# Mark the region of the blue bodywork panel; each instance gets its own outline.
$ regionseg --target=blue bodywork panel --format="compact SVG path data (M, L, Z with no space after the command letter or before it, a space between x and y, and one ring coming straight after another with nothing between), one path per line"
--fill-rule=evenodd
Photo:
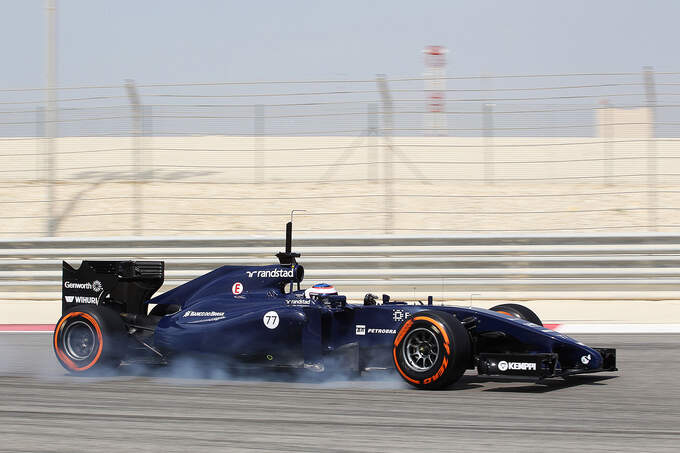
M321 364L338 353L352 351L357 369L390 366L392 349L396 333L404 322L422 310L437 310L452 313L460 320L472 320L469 329L476 353L495 352L534 354L554 353L558 356L558 369L585 372L601 369L604 362L600 352L560 333L529 322L485 309L442 305L409 305L402 303L385 303L377 305L331 304L305 298L304 290L294 290L293 280L302 266L293 263L289 265L256 266L223 266L150 300L149 304L170 304L180 306L179 312L163 317L155 328L153 339L154 345L166 354L207 353L263 364L298 367Z

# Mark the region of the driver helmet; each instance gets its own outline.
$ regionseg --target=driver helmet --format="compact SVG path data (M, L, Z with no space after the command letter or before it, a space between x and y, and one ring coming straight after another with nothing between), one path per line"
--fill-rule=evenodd
M326 283L316 283L311 287L305 290L305 298L308 299L316 300L327 297L333 295L337 295L338 293L336 289L333 286Z

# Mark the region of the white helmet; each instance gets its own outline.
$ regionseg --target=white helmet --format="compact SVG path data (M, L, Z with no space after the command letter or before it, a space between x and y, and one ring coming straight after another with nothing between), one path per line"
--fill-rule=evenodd
M329 296L338 294L336 289L331 285L324 283L316 283L311 287L305 290L305 299L316 299Z

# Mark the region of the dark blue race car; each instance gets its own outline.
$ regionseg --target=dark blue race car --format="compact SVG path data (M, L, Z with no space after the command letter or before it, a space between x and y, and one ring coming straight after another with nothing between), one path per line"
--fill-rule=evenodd
M331 370L356 374L374 369L394 368L405 381L418 388L433 389L446 387L458 380L468 369L476 369L479 375L533 376L537 379L616 370L616 350L607 348L593 348L542 326L540 319L528 308L515 304L503 304L490 309L434 305L430 296L426 302L413 305L367 294L363 304L350 304L329 285L316 285L306 290L300 289L305 270L296 260L300 255L291 251L291 222L286 233L286 251L277 254L279 264L264 266L224 266L153 298L164 280L164 263L160 261L83 261L78 270L63 262L62 316L55 326L53 344L58 361L71 373L82 373L138 361L166 364L180 357L210 357L228 365L307 369L320 372Z

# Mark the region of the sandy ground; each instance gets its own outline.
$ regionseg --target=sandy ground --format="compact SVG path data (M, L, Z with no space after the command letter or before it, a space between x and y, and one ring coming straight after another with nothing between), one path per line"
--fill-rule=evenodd
M297 230L302 234L379 233L389 230L399 233L506 231L617 231L676 230L680 222L680 163L676 139L659 140L653 150L658 157L650 167L648 142L633 139L607 143L595 138L496 138L491 149L480 138L424 137L396 137L393 146L376 137L266 137L259 151L253 137L145 137L139 168L134 170L131 138L59 138L53 212L56 219L56 235L83 236L185 234L262 234L278 232L292 209L308 210L298 217ZM0 204L4 207L0 232L5 237L45 234L49 209L44 167L44 142L34 140L0 140Z

